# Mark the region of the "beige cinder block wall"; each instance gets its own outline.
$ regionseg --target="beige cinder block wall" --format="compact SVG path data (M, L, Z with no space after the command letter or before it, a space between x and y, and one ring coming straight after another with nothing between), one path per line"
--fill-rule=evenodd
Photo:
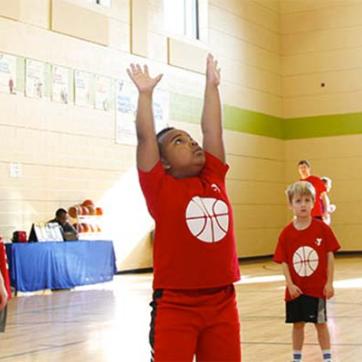
M281 116L280 64L279 57L280 48L279 35L279 1L230 1L214 0L209 2L209 42L211 49L214 49L221 63L223 80L223 102L229 105L277 117ZM228 180L228 190L233 204L239 257L244 257L271 254L280 229L285 222L285 206L283 194L284 184L284 148L282 140L272 137L261 136L232 131L225 131L227 159L230 165ZM239 118L238 122L242 123L245 119ZM272 127L266 124L266 128Z
M135 170L135 146L115 144L115 114L70 104L66 105L54 103L49 100L0 93L1 120L0 127L2 137L0 163L1 170L0 187L0 232L8 239L14 230L28 230L32 222L49 220L57 207L67 207L88 198L103 206L106 215L105 226L116 247L118 269L124 270L151 266L151 243L147 234L152 226L139 191ZM205 76L199 72L204 60L199 57L180 68L186 60L177 55L178 40L165 33L162 25L163 7L161 0L144 1L148 20L145 24L147 36L138 38L136 29L132 29L131 5L139 7L139 1L113 0L110 9L76 0L35 0L30 7L26 0L4 1L0 0L0 34L0 52L8 53L109 77L126 79L125 69L129 62L147 62L153 71L166 73L162 85L169 92L201 101ZM192 44L203 56L210 50L218 58L222 67L222 91L224 104L276 117L281 117L281 104L279 48L279 2L267 0L233 1L209 0L208 5L207 39L198 44ZM279 230L285 223L284 186L284 144L281 139L260 135L242 133L232 128L225 130L227 158L232 168L227 179L234 210L239 257L271 254ZM170 124L183 127L199 137L199 126L188 122L186 107L180 106L178 115L170 118ZM22 170L22 177L10 178L9 168L12 163L20 163ZM170 45L174 46L171 61L168 54ZM102 24L96 30L91 24ZM179 66L167 65L168 60ZM127 197L132 194L132 203Z
M344 250L361 250L362 212L361 204L362 194L360 186L362 177L361 121L362 101L361 103L362 85L360 81L362 74L362 1L334 1L318 0L313 2L307 1L281 1L281 46L283 101L283 116L286 120L286 126L292 136L285 142L286 168L286 182L291 182L297 177L296 164L299 159L310 159L314 174L330 176L333 181L333 187L330 195L332 202L338 206L333 218L333 227L341 242Z

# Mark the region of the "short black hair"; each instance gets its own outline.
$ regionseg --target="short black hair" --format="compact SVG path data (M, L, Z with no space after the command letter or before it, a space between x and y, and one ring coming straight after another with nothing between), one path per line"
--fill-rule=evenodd
M170 131L176 129L173 127L165 127L156 134L156 138L159 143L160 139L162 136Z
M64 214L67 214L67 211L65 209L61 208L60 208L56 211L55 216L58 217L59 217Z
M307 160L301 160L298 162L298 166L303 165L303 164L309 167L310 169L311 167L311 165L309 161Z

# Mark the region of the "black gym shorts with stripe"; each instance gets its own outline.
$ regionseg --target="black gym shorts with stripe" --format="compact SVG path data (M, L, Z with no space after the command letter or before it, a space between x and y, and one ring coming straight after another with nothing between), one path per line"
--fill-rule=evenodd
M306 295L302 295L294 299L286 302L286 323L296 323L300 322L311 323L327 323L327 316L326 299L318 298Z

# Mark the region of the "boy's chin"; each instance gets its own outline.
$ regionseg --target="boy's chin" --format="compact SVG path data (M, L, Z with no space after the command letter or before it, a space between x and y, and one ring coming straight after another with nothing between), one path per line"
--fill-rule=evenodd
M190 165L190 167L186 169L174 170L170 173L175 177L178 178L182 178L195 177L199 176L204 166L205 162L201 162L197 164Z
M310 218L311 216L311 214L307 212L301 212L303 213L299 213L297 216L300 218L307 219L305 218Z

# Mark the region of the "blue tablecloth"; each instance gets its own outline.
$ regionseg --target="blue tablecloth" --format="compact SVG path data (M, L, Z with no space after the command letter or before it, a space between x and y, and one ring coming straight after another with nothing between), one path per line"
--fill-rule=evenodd
M25 292L46 289L55 289L70 288L81 285L98 283L112 280L116 271L114 250L112 241L98 241L45 242L29 243L15 243L6 245L8 259L9 263L11 283L16 290Z

